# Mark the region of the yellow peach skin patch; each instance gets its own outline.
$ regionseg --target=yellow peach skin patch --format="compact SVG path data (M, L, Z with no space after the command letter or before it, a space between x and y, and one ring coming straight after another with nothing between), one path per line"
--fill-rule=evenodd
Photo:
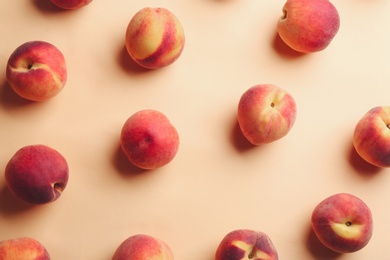
M238 248L242 249L245 253L245 256L241 259L264 259L264 260L268 259L272 259L269 255L262 251L256 248L254 248L254 246L244 242L242 241L236 240L231 243Z
M164 31L164 23L160 20L162 19L159 15L155 13L155 10L148 8L146 8L135 15L131 22L132 26L129 26L127 33L128 40L131 47L129 48L132 53L131 53L135 59L143 59L151 55L157 50L161 43L163 37Z
M35 70L42 69L46 71L51 75L53 80L54 80L55 85L61 86L62 87L58 90L55 91L57 92L62 88L64 84L61 80L58 74L50 68L47 64L35 63L32 65L31 66L26 63L16 68L12 67L12 72L19 73L27 73L32 70Z
M353 222L346 221L348 222L342 223L332 223L331 226L332 230L338 235L341 237L348 239L352 239L360 237L362 232L363 226L358 224L354 224Z

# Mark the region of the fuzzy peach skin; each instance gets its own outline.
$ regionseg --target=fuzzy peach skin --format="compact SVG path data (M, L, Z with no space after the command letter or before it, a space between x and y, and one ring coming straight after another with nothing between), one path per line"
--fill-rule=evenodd
M57 95L64 88L67 78L67 71L65 59L63 55L59 49L50 43L42 41L31 41L23 44L16 49L9 57L6 70L7 81L14 91L20 96L26 99L34 101L45 101Z
M122 128L120 142L123 151L131 163L140 168L149 170L150 169L155 169L164 166L173 160L177 153L179 145L179 137L178 132L166 116L162 113L158 111L150 109L146 109L137 112L128 118Z
M184 49L185 37L183 28L177 17L170 11L164 8L154 8L146 7L137 12L130 21L127 27L125 42L127 50L132 59L141 66L148 69L157 69L171 64L178 59Z
M313 231L321 242L327 247L335 252L344 253L351 253L360 250L368 244L372 236L373 230L373 220L371 212L369 208L360 198L348 193L337 193L325 199L318 204L313 211L311 219Z
M3 260L50 260L49 254L45 247L37 240L29 237L21 237L19 238L15 238L4 240L0 242L0 259Z
M45 145L38 144L36 145L30 145L20 148L12 157L6 165L5 174L6 185L14 196L22 201L29 204L44 204L57 200L67 185L69 174L68 164L64 156L54 149Z
M285 90L277 86L270 84L262 84L260 85L256 85L248 89L240 98L238 106L238 121L241 131L248 141L254 145L258 145L273 142L287 135L294 124L296 116L296 104L294 98Z
M174 258L173 253L168 245L163 241L157 238L147 235L142 234L138 234L130 237L123 241L116 250L113 256L112 260L173 260Z
M51 0L52 3L57 6L63 9L70 9L68 10L78 9L87 5L93 1L91 0Z
M353 144L358 154L367 162L378 167L390 167L390 106L379 106L371 109L360 119L355 127L353 138Z
M340 24L340 19L338 11L332 3L328 0L287 0L283 8L283 14L278 21L277 26L277 30L279 35L284 42L293 49L299 52L306 53L318 52L325 49L331 42L339 30Z
M277 260L278 256L277 251L269 237L265 233L257 231L245 229L240 229L232 231L225 236L220 243L216 251L215 260L242 260L246 259L259 260Z

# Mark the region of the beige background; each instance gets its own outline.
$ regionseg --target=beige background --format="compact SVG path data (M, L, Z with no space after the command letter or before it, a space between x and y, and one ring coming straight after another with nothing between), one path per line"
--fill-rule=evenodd
M47 247L53 259L64 260L74 259L89 260L110 259L117 246L126 238L137 233L153 235L168 243L178 260L213 260L215 250L223 236L234 229L247 228L260 230L267 233L275 244L281 259L386 259L388 253L390 182L390 170L371 167L360 159L353 150L351 140L355 124L365 112L376 105L389 105L390 57L388 30L390 2L382 0L333 0L341 16L341 29L326 51L309 55L299 55L287 49L277 36L276 23L282 12L283 0L262 1L254 0L196 0L144 1L96 0L84 8L74 11L60 11L44 0L26 0L12 1L0 0L0 85L0 165L3 169L11 156L22 146L39 143L51 146L59 151L67 158L70 168L69 183L60 199L53 203L35 207L27 207L15 200L5 188L4 177L0 176L0 240L21 236L35 237ZM137 11L146 6L168 8L181 19L186 35L186 45L182 56L172 65L161 70L147 71L136 67L124 50L124 35L128 22ZM369 244L359 252L343 255L335 254L321 246L310 231L310 218L313 208L324 198L338 192L354 193L371 207L374 219L374 234ZM6 82L5 70L8 57L16 47L29 40L45 40L57 46L66 57L68 68L68 82L62 92L48 102L36 103L25 101L15 95ZM259 83L271 83L287 89L296 99L298 110L296 124L286 137L274 143L253 148L244 140L237 127L236 110L239 98L246 89ZM181 142L177 156L168 166L147 173L136 170L125 159L119 147L119 136L122 125L131 114L143 108L154 108L166 114L179 131Z

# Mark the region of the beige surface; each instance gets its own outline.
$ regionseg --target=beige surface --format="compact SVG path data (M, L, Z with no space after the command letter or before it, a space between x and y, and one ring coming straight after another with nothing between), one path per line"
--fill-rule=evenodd
M52 204L27 208L13 199L5 187L3 174L0 178L0 240L20 236L31 236L41 241L51 253L53 259L66 260L72 259L89 260L109 259L118 245L131 234L144 233L158 237L169 244L178 260L212 260L217 246L224 235L233 229L244 228L258 229L268 234L278 250L281 259L387 259L389 226L390 173L388 169L379 170L364 163L353 151L351 141L353 130L358 119L373 106L389 104L389 72L390 38L388 34L390 1L333 0L341 16L341 29L326 51L310 55L298 55L288 50L276 36L276 23L285 0L260 1L256 0L198 0L142 1L96 0L86 7L76 11L57 11L43 0L1 1L0 90L0 164L3 168L17 149L28 144L43 143L57 149L67 158L70 168L69 183L61 198ZM334 254L320 246L310 231L310 217L312 210L319 201L337 192L350 192L362 198L371 208L375 224L373 237L368 246L355 254L340 255ZM127 24L135 12L146 6L168 8L178 16L186 32L186 45L182 56L171 66L155 71L139 70L130 60L124 49L124 35ZM31 40L43 40L53 43L64 53L68 64L68 82L61 94L46 103L32 103L21 100L10 89L4 76L7 58L18 45ZM250 147L239 133L236 121L236 107L241 94L251 86L260 83L272 83L287 89L295 97L298 108L297 121L288 136L274 143L258 147ZM179 131L181 142L177 157L167 166L155 171L141 173L129 165L119 148L119 134L124 121L134 112L145 108L158 109L167 115Z

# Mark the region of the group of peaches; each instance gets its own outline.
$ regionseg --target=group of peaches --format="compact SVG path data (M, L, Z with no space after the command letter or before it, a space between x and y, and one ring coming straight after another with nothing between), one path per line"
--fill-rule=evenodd
M44 145L31 145L20 148L9 161L5 170L5 178L7 186L13 195L25 203L36 205L55 201L67 186L69 172L66 159L56 150ZM129 55L138 65L147 69L157 69L170 65L180 57L185 45L185 36L183 27L177 17L170 11L164 8L151 8L147 7L140 10L133 16L128 25L125 36L126 49ZM38 102L48 100L60 93L67 80L67 71L65 59L60 50L50 43L41 41L29 41L16 48L9 58L6 70L7 81L12 89L22 98ZM338 253L350 253L361 249L367 245L371 238L373 230L373 219L369 208L359 197L346 193L337 193L321 201L312 212L312 228L319 240L328 248ZM261 84L249 88L241 97L238 103L237 119L242 133L251 144L260 145L276 141L286 135L294 125L297 109L293 96L285 90L273 84ZM140 168L149 170L162 167L173 160L179 148L179 135L174 126L164 114L155 110L141 110L131 115L124 124L121 132L120 141L123 152L131 163ZM277 23L277 30L281 39L293 50L303 53L314 53L325 49L336 35L340 25L339 12L329 0L287 0L282 9L283 13ZM358 154L369 163L379 167L390 167L390 107L378 106L367 112L356 125L353 137L353 144ZM242 229L232 231L222 239L215 253L215 260L262 259L278 259L277 251L267 234L260 231ZM156 238L141 233L127 238L113 254L113 260L135 259L140 260L163 259L173 259L173 253L167 244ZM23 259L50 259L49 253L42 244L32 238L24 237L0 241L0 259L6 260ZM90 4L93 0L50 0L61 9L78 9Z

